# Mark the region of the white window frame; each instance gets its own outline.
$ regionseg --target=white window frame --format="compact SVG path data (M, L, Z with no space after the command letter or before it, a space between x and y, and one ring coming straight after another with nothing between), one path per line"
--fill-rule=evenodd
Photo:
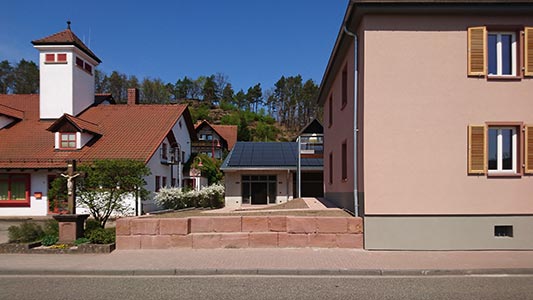
M516 32L497 32L489 31L487 35L496 35L496 50L497 70L496 74L489 73L489 76L516 76L517 62L517 53ZM502 35L511 35L511 74L502 74L503 63L502 60L502 46L501 39Z
M488 170L489 174L492 173L517 173L517 143L518 139L517 132L517 128L510 126L490 126L488 130L498 130L497 139L497 169L493 170ZM508 130L512 130L512 170L503 170L503 138L501 130Z

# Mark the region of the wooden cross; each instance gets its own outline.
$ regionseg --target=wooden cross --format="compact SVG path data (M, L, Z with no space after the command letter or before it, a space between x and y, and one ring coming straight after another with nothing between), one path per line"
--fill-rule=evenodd
M67 164L67 172L66 174L62 174L60 175L64 177L67 179L67 183L68 205L68 213L71 214L76 214L75 197L76 199L75 182L75 178L81 175L81 174L76 172L76 162L77 161L73 160Z

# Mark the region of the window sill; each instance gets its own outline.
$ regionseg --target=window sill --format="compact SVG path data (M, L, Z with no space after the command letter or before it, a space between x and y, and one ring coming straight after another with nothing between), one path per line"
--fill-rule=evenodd
M523 78L521 76L509 75L488 75L487 78L487 80L492 81L519 81Z
M56 62L49 61L45 61L44 64L66 64L69 62L65 61L54 61Z
M0 207L30 207L30 203L29 200L0 200Z
M503 172L489 172L487 175L487 177L495 178L502 177L521 177L522 175L521 173L517 173Z

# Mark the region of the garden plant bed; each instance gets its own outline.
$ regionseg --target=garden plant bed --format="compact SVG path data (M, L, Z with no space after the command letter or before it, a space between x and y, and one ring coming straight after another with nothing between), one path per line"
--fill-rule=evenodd
M92 244L88 243L77 245L65 244L64 249L62 246L61 248L49 246L42 246L40 242L34 242L32 243L6 243L0 244L0 253L25 254L100 254L111 253L115 248L115 244Z

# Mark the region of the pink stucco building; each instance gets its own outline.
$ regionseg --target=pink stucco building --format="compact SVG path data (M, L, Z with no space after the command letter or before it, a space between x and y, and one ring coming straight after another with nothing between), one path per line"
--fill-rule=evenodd
M364 217L366 249L533 249L533 3L529 1L393 1L351 0L321 84L319 102L324 108L324 182L326 198Z

